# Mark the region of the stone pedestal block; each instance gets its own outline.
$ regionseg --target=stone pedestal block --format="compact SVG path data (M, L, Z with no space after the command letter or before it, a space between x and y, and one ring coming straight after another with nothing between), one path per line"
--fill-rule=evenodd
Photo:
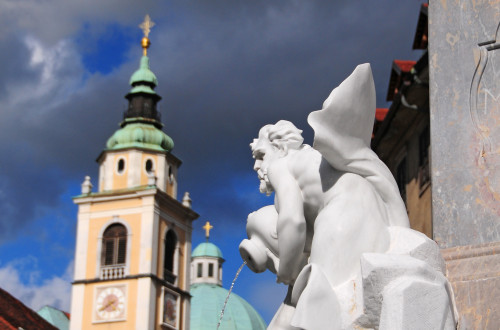
M380 329L384 329L429 330L433 329L438 330L442 329L451 330L455 329L455 325L453 312L453 308L449 303L449 296L442 283L438 283L424 280L416 280L410 277L402 277L389 285L384 291L384 296L380 318Z
M498 329L500 326L500 308L498 303L500 294L500 242L486 244L463 246L442 250L442 254L446 262L447 276L452 285L455 297L456 306L459 314L459 324L458 329Z
M443 274L435 269L428 263L406 255L376 254L364 254L361 260L362 273L363 277L364 314L359 320L359 324L367 328L392 329L442 329L451 330L455 329L455 313L450 285Z

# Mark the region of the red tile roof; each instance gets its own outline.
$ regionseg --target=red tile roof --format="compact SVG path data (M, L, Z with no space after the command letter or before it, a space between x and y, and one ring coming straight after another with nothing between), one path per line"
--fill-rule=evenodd
M382 122L387 114L389 110L388 108L376 108L376 112L375 117L376 121Z
M418 20L413 43L413 49L427 49L428 43L428 4L424 3L421 7Z
M6 320L1 316L0 317L0 329L5 330L17 330L19 329L13 326Z
M416 63L416 61L404 60L394 60L392 66L391 73L389 81L389 86L387 95L386 100L389 101L393 101L394 95L396 95L399 91L400 86L405 78L409 76L411 70Z
M57 328L53 326L35 312L4 290L0 288L0 329L17 329L20 327L26 329L49 330L57 330Z
M416 64L416 61L406 60L394 60L394 64L403 72L405 73L410 72L411 68Z

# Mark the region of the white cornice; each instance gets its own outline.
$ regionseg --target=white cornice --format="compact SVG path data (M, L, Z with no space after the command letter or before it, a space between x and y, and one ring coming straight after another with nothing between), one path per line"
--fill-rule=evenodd
M87 196L78 196L73 198L75 204L82 204L94 202L101 202L122 200L152 195L157 193L159 190L153 187L149 188L146 187L139 190L125 191L112 191L101 193L97 193L91 194Z

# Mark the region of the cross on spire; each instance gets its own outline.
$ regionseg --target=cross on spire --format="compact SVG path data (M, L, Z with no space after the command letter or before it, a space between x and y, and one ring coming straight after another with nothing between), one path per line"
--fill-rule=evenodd
M142 23L138 26L143 30L144 36L141 41L141 45L143 49L143 55L147 57L147 50L149 47L151 43L148 37L151 29L155 24L150 18L149 15L146 15L143 23Z
M210 234L210 230L214 228L213 227L210 223L209 221L206 221L205 225L201 228L205 229L205 234L207 235L205 235L208 242L208 240Z
M145 17L144 22L142 22L139 26L143 31L145 37L148 38L150 31L153 26L155 26L155 23L151 20L149 15L147 14Z

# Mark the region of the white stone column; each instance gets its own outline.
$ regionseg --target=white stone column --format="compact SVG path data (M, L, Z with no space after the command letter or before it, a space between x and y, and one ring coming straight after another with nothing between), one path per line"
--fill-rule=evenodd
M78 330L82 329L83 315L83 309L85 304L84 299L84 292L85 288L84 284L72 284L71 305L71 311L70 330Z
M136 317L136 329L155 329L156 301L156 290L155 286L152 282L152 279L148 277L138 279L137 292Z

